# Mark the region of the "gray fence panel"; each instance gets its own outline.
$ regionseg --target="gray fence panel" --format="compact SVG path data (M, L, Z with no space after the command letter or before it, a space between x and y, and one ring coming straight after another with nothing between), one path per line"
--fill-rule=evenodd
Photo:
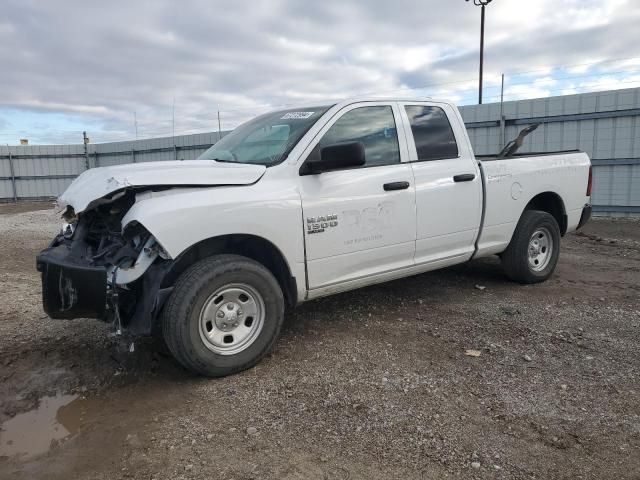
M603 206L617 206L640 207L640 164L636 165L614 165L598 166L594 167L594 183L593 187L594 191L593 200L594 205Z
M0 199L13 199L13 191L12 184L11 180L0 180Z
M11 172L9 160L8 158L0 158L0 177L7 177L11 176Z
M104 167L125 164L130 163L134 160L134 156L130 151L116 155L102 156L98 155L98 164L100 167ZM136 162L140 160L136 158ZM139 157L136 154L135 157Z
M54 157L41 157L36 155L32 157L26 158L18 157L13 160L15 175L19 177L55 176L62 175L75 175L84 170L85 162L84 158L56 156Z
M34 198L55 197L65 190L74 179L51 179L47 178L43 179L31 178L33 179L21 179L16 181L17 198Z

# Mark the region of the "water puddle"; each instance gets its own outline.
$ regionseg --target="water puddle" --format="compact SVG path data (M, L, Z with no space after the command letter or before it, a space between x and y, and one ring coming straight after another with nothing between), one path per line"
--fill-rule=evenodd
M19 456L27 458L47 452L54 443L62 440L78 432L82 420L86 412L86 400L76 395L67 395L59 394L55 396L43 397L36 409L20 414L2 424L0 431L0 456Z

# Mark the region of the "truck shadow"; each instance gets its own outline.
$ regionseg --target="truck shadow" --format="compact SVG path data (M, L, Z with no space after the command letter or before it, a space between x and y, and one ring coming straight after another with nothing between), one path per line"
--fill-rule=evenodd
M338 318L336 314L347 309L370 307L375 310L388 306L390 302L413 303L420 301L427 303L440 303L459 300L461 292L468 291L471 295L483 287L492 290L506 290L516 285L507 278L503 271L498 256L476 260L459 265L354 290L310 301L287 313L283 329L283 333L304 325L304 319L319 312L329 313L328 318Z

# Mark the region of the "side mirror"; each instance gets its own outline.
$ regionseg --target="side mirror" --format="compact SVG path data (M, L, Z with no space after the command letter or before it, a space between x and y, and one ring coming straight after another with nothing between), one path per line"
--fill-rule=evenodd
M320 149L318 154L317 149L305 163L301 169L300 174L305 175L319 174L323 172L361 166L365 164L365 150L363 142L347 142L343 143L339 143L326 146Z

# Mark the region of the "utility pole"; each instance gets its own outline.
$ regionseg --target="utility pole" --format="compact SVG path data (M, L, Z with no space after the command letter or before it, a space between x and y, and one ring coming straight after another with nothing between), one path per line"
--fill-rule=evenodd
M221 123L220 116L220 112L218 109L217 113L218 125L218 142L221 138Z
M134 117L134 121L135 137L136 141L138 138L138 130L137 117L137 113L135 110L133 113Z
M177 160L177 149L175 139L175 96L173 96L172 107L172 139L174 154L174 160Z
M485 18L485 7L493 0L473 0L474 5L481 7L481 23L480 46L480 54L479 77L479 98L478 103L482 105L483 78L484 49L484 40Z
M17 195L16 182L14 166L12 155L12 153L8 144L7 143L8 155L8 156L10 171L12 186L13 197L14 203L17 203L18 198Z
M500 107L500 143L499 150L503 149L505 145L505 124L504 107L503 102L504 104L504 72L501 76L501 84Z
M88 151L88 147L89 139L87 136L86 131L83 131L83 142L84 146L85 164L86 170L90 170L90 165Z

